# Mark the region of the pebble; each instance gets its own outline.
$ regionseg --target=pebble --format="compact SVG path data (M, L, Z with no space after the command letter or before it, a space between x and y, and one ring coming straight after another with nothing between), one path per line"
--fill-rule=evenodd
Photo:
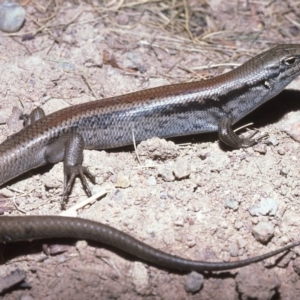
M287 176L289 174L290 170L288 167L283 167L280 171L280 175Z
M1 108L0 113L0 123L3 124L7 122L7 115L8 117L11 113L11 108ZM18 118L20 115L19 113L19 115Z
M287 114L280 128L281 130L285 132L289 135L295 140L299 142L300 142L300 113L298 112L292 112L288 114Z
M241 249L241 248L245 248L247 244L244 238L242 237L238 237L237 240L238 247Z
M284 148L280 147L280 149L279 147L277 151L279 155L285 155L286 152Z
M45 249L43 249L46 254L49 255L56 255L69 251L71 247L68 245L53 244L49 245L48 249L47 250L46 248L47 252L45 252Z
M237 257L239 254L239 247L237 243L231 243L229 247L230 256L233 257Z
M300 257L297 257L293 262L293 267L295 272L300 276Z
M254 151L259 153L262 154L266 154L267 152L267 146L264 144L260 143L256 145L253 147L253 149Z
M25 9L17 3L12 2L8 1L4 1L3 3L0 3L0 30L12 33L12 32L16 32L21 28L24 23L25 19Z
M204 279L203 275L193 271L187 277L186 281L184 285L185 291L191 293L195 293L199 291L202 288Z
M183 205L186 205L189 201L191 197L191 194L189 190L185 190L181 189L176 193L176 199L181 201Z
M159 195L160 199L164 200L167 199L167 195L165 191L160 191Z
M161 176L162 179L167 182L171 182L175 180L175 177L173 173L173 164L165 164L167 165L162 165L158 167L157 171L159 176Z
M20 299L21 300L34 300L34 298L32 296L25 294L21 296Z
M0 293L6 292L14 286L19 285L23 283L25 283L25 287L26 286L26 282L24 282L26 278L26 274L24 270L16 269L9 274L3 278L2 276L0 279Z
M179 148L179 146L174 144L174 142L168 141L156 137L145 141L142 141L137 147L138 153L141 159L143 157L154 160L158 160L163 161L169 159L173 159L178 157L180 153Z
M273 224L269 222L259 222L258 224L253 227L252 232L253 235L256 240L262 243L266 243L269 241L270 241L274 234L275 229L274 228Z
M46 115L53 112L70 106L67 102L61 99L56 98L52 98L43 105L43 108L46 113Z
M266 300L270 300L275 298L273 297L277 294L281 284L278 276L271 272L269 272L265 269L257 264L248 266L243 268L239 269L238 273L235 279L239 295L239 299L247 299Z
M187 160L188 159L182 158L178 158L175 163L173 168L173 172L176 178L178 179L182 179L186 178L190 175L191 171L191 167Z
M116 16L116 20L118 24L124 26L128 24L129 22L129 18L127 14L119 14Z
M199 199L192 198L189 202L189 209L193 211L194 212L199 212L201 208L201 206L199 202Z
M294 254L291 250L290 252L286 253L278 262L277 264L276 262L276 266L280 268L287 268L290 262L293 260Z
M23 122L20 121L20 117L23 113L23 111L18 107L13 107L12 112L10 108L6 110L7 109L1 109L0 119L0 123L4 123L6 122L7 125L11 132L16 132L20 131L23 127ZM3 118L1 117L5 116L5 121L3 122ZM9 116L8 118L6 117Z
M175 242L175 238L174 231L168 230L170 231L166 232L163 236L163 240L166 245L169 246L173 245Z
M248 210L251 215L254 216L264 215L263 216L269 215L273 216L276 214L278 207L277 201L272 198L262 198L258 206L252 207Z
M117 202L121 202L123 199L124 195L123 191L122 191L119 189L118 189L112 194L111 199L112 201Z
M155 186L156 184L156 180L154 176L150 176L147 180L147 185L150 186Z
M276 139L276 137L272 135L271 136L270 135L268 140L273 146L277 146L279 143L278 139Z
M190 248L194 247L195 245L196 247L196 239L194 235L190 234L189 233L186 237L186 245Z
M145 73L147 70L147 66L145 65L143 57L140 51L136 50L134 51L128 52L126 55L126 57L123 63L123 66L126 68L132 69L136 69L140 71L140 73Z
M231 198L227 198L224 204L225 209L226 208L229 208L235 211L237 211L239 207L239 203L235 200Z
M234 228L238 230L242 228L243 226L243 222L238 220L236 220L234 224Z
M56 63L56 67L59 69L60 69L71 72L75 71L75 64L74 64L70 62L62 61L60 61Z
M184 218L181 216L177 216L176 218L175 216L174 225L179 227L183 227L185 222Z
M146 292L149 286L149 277L147 269L144 264L143 264L139 262L135 262L133 265L132 276L133 283L136 291L137 293L142 295Z
M119 172L117 175L115 186L116 187L122 188L126 188L130 186L130 184L129 177L124 174L123 172Z
M77 241L76 244L76 249L81 253L85 251L87 249L88 245L87 241L83 240L81 241Z

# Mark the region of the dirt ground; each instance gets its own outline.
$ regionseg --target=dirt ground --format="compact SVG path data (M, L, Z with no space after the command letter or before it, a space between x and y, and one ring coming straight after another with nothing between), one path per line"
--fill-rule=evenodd
M67 106L166 84L205 79L228 71L260 52L280 43L298 43L300 35L300 2L295 0L281 1L228 1L212 0L128 1L124 0L98 1L22 0L22 4L26 10L26 22L22 30L14 34L0 33L0 141L23 127L19 115L41 105L48 113ZM140 165L133 148L110 151L84 151L84 163L97 178L97 183L92 188L94 193L107 191L107 195L77 211L78 216L111 225L161 250L194 260L213 261L233 261L268 252L299 239L300 144L285 132L291 117L299 118L299 80L295 80L289 89L239 123L254 122L250 129L256 128L269 135L264 143L247 149L230 150L220 145L216 134L194 136L167 141L154 138L139 145ZM300 288L299 246L279 260L273 258L261 263L228 272L216 272L199 275L174 272L146 264L114 249L84 241L60 241L20 243L4 246L0 274L3 278L16 269L26 271L26 285L15 287L2 295L2 299L200 299L299 299ZM12 215L57 215L61 213L60 200L63 183L63 167L59 164L32 171L12 181L0 189L2 213ZM67 211L87 197L78 178L67 203ZM273 232L270 242L263 244L253 236L254 227L263 224Z

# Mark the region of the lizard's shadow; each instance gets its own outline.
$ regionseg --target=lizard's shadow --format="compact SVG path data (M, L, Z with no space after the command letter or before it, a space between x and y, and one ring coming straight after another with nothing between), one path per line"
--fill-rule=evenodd
M5 263L4 258L8 261L17 257L21 255L29 255L35 253L37 254L42 252L43 243L52 244L74 245L76 240L72 239L50 239L46 240L42 240L30 242L19 242L11 244L4 245L2 253L2 264ZM123 251L110 246L104 245L104 248L107 249L132 262L139 261L143 262L150 266L155 266L159 269L175 274L184 275L191 273L186 271L176 271L161 267L154 264L150 264L127 253ZM217 272L200 272L203 276L205 280L215 280L234 279L239 272L221 271ZM24 283L24 287L22 286L23 282L9 289L7 292L18 289L23 289L30 288L30 284ZM275 265L283 259L288 252L285 252L276 259ZM103 247L103 244L96 242L90 242L89 245L96 247ZM272 299L273 300L281 299L277 290L275 294ZM189 277L184 277L185 282ZM97 260L95 256L95 264L97 264ZM248 270L248 271L252 272L256 269ZM99 258L98 262L101 264L101 260ZM191 294L198 294L199 291L196 292ZM78 255L77 259L82 260ZM72 255L68 258L72 259ZM54 259L55 262L59 260Z
M51 239L44 239L32 241L33 242L26 241L4 244L0 246L1 257L0 261L0 265L12 260L20 256L25 255L29 255L42 253L45 246L52 245L66 245L72 247L74 247L73 251L75 251L75 244L78 239L68 238L53 238ZM106 249L112 252L129 261L134 262L139 261L145 263L146 265L153 266L159 269L167 271L174 274L178 274L182 275L190 273L189 271L183 271L166 268L146 261L117 248L99 242L89 241L88 244L95 248L101 248ZM235 277L235 274L227 270L223 271L207 271L199 272L206 278L222 278L222 279ZM274 265L278 264L285 256L289 251L286 251L281 254L278 254ZM48 257L54 257L62 254L62 252L53 255L46 255L39 260L42 261ZM76 257L80 259L80 255ZM67 252L69 250L63 251L63 252ZM100 259L99 262L100 265Z
M254 111L238 122L237 125L238 126L242 124L246 124L249 122L253 122L255 127L259 128L260 127L277 122L284 117L284 115L290 112L300 110L300 91L294 90L284 90L284 91L258 108Z

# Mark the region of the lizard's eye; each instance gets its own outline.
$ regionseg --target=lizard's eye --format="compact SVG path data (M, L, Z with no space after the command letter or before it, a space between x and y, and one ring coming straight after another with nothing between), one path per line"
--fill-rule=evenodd
M295 56L290 56L288 57L283 59L283 63L287 66L293 66L298 60L299 59Z

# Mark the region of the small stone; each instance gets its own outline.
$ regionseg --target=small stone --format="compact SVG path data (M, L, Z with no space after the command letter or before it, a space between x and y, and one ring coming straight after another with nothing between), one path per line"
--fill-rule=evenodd
M270 272L258 264L247 266L238 270L238 273L235 279L239 295L238 299L248 299L265 300L269 300L274 299L274 296L278 293L281 283L278 277L274 273Z
M155 186L156 184L156 180L154 176L150 176L147 180L147 185L150 186Z
M121 13L116 16L116 20L118 24L123 26L128 24L129 22L129 18L127 14L123 14Z
M237 243L240 249L242 248L246 248L245 247L247 244L244 238L240 237L237 238Z
M12 113L12 112L11 108L1 108L0 113L0 123L2 124L7 123L8 119L8 115L9 117L10 115L9 119L13 118L11 117L13 116L10 116ZM22 113L23 112L19 109L18 108L19 113L18 111L18 120L20 123L20 119L19 118ZM14 120L16 119L13 115L14 119L13 117ZM10 127L9 128L10 130Z
M253 147L253 150L261 154L266 154L267 152L267 146L264 144L260 143L256 145Z
M262 198L262 199L259 206L258 211L261 215L273 215L273 217L276 213L278 206L277 202L274 199L270 198Z
M231 243L229 248L229 252L231 257L237 257L239 254L239 248L237 243Z
M56 63L56 67L59 69L60 69L70 72L74 72L75 70L75 66L72 62L64 61L59 61Z
M276 138L276 137L272 135L268 137L270 138L268 139L270 143L274 146L276 146L280 143L279 142Z
M135 262L133 265L132 278L135 289L137 293L142 295L147 292L147 290L149 286L149 277L147 269L144 264L143 264L139 262Z
M250 208L249 207L248 212L249 212L251 216L258 216L258 211L257 210L258 208L254 206Z
M171 246L173 243L174 245L175 239L174 231L168 230L170 231L164 233L166 234L163 235L163 239L164 243L168 246Z
M180 158L178 159L177 159L174 166L173 171L174 174L177 179L182 179L186 178L190 175L191 171L191 167L187 160L188 159Z
M43 108L46 113L46 115L53 112L70 106L67 102L61 99L57 98L51 98L51 100L47 101L43 106Z
M119 189L118 189L112 194L111 199L114 202L120 202L122 201L124 196L123 192Z
M56 255L66 252L70 250L71 246L67 245L55 244L51 244L50 246L49 244L46 254L49 255Z
M3 111L4 115L9 116L4 122L1 122L2 121L1 115L0 113L0 123L6 123L11 132L16 132L20 131L23 127L23 122L21 122L20 117L23 113L20 108L14 106L11 112L9 108L9 112L4 109L0 111Z
M224 229L227 229L228 227L228 222L224 220L222 220L219 224L220 227Z
M23 285L29 285L25 282L26 276L26 272L23 270L17 269L13 271L5 277L3 278L2 276L0 279L0 292L1 294L12 288L12 287L17 285L23 283Z
M258 215L258 222L268 222L269 220L268 216L264 216L260 215L259 217Z
M0 30L7 32L16 32L21 28L24 23L25 19L25 9L17 3L12 2L8 1L4 1L3 3L0 3Z
M290 171L290 168L286 167L283 167L280 171L280 175L287 176Z
M227 198L224 204L225 209L226 208L229 208L235 211L237 211L239 207L239 203L235 200L231 198Z
M190 234L186 236L186 245L190 248L194 247L196 244L196 240L194 235Z
M130 184L129 177L125 175L124 174L123 172L119 172L117 175L115 186L116 187L122 188L126 188L130 186Z
M157 160L163 161L169 159L173 159L179 156L180 152L179 150L179 146L174 144L174 142L168 141L156 137L145 141L143 141L137 146L137 150L140 158L144 158L148 159Z
M209 155L207 152L207 150L199 149L201 150L197 153L198 157L202 160L205 160Z
M243 226L243 222L238 220L236 222L235 220L234 227L235 228L238 230L242 228Z
M294 257L294 253L291 251L287 253L277 262L279 263L276 263L276 266L280 268L287 268L287 267L293 258Z
M272 236L273 237L275 229L274 228L273 224L269 222L260 222L252 228L252 233L256 240L264 244L271 240Z
M184 218L181 216L177 216L175 220L174 221L174 225L176 226L183 227L184 225Z
M288 114L287 114L280 128L281 130L285 132L298 142L300 142L300 113L298 112L292 112Z
M277 151L279 155L285 155L286 152L284 148L279 148Z
M293 262L293 267L295 272L300 276L300 257L297 257Z
M175 194L174 191L170 190L167 192L167 196L171 199L174 199L175 198Z
M190 191L181 189L176 193L176 199L180 200L184 206L185 205L189 202L189 201L191 197L191 195Z
M262 215L264 216L269 215L273 216L276 214L278 207L278 205L276 201L272 198L262 198L258 206L251 207L248 211L253 216L257 216Z
M80 252L81 252L85 251L88 246L88 245L87 241L83 240L81 241L77 241L76 244L76 249Z
M192 198L189 202L189 208L194 212L199 212L201 208L201 206L199 202L199 199Z
M60 255L56 256L56 259L55 259L58 264L60 264L66 262L68 260L66 256L64 255Z
M131 51L127 52L125 60L123 62L123 67L131 69L136 69L140 71L141 73L145 73L147 70L147 66L145 65L143 57L140 51L136 50Z
M18 299L23 300L34 300L34 298L30 295L26 294L24 295L23 295Z
M161 176L162 179L167 182L171 182L175 180L175 177L173 173L173 164L168 164L160 166L159 166L157 171L159 176Z
M188 276L184 285L185 291L189 293L195 293L199 291L202 288L204 279L203 275L193 271Z
M167 199L167 195L165 191L160 191L159 195L160 199L164 200Z

